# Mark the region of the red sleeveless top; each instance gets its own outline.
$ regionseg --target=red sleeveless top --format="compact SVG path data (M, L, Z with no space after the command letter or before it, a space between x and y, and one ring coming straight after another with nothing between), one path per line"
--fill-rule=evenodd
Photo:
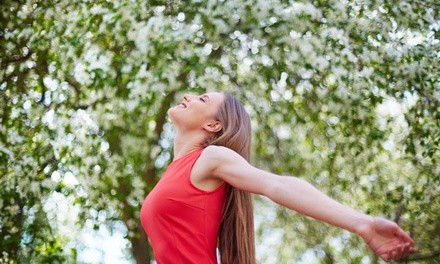
M190 173L195 162L204 150L200 149L189 153L171 163L158 183L145 199L140 212L140 219L143 227L151 243L156 261L159 264L182 263L206 263L213 264L217 263L216 250L217 240L226 191L226 183L211 192L204 191L194 186L190 180Z

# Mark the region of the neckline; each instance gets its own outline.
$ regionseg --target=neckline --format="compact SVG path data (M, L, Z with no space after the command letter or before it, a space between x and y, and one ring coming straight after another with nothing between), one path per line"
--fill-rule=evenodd
M177 159L173 159L172 162L173 163L185 158L190 155L199 151L201 151L205 148L200 148L190 151L179 158Z

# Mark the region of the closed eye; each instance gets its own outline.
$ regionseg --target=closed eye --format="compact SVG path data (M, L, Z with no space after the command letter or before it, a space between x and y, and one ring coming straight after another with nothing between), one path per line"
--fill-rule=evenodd
M203 101L201 102L206 102L206 101L203 97L199 97L199 100Z

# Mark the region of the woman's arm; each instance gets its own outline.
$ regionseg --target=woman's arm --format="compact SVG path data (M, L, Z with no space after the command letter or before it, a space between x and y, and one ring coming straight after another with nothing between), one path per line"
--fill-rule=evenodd
M368 245L382 258L386 260L401 258L414 251L413 242L411 238L393 222L380 218L374 218L363 213L357 211L334 200L323 193L306 181L295 177L289 177L277 175L257 168L251 165L237 153L225 147L210 146L204 150L204 158L209 167L213 177L217 177L239 189L263 195L269 198L279 204L307 216L314 218L355 233L361 236Z

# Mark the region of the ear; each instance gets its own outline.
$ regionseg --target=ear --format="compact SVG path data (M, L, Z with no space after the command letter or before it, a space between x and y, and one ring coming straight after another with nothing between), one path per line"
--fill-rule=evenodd
M221 131L222 127L222 123L220 121L216 120L211 120L211 121L205 124L203 128L207 131L210 132L215 133Z

